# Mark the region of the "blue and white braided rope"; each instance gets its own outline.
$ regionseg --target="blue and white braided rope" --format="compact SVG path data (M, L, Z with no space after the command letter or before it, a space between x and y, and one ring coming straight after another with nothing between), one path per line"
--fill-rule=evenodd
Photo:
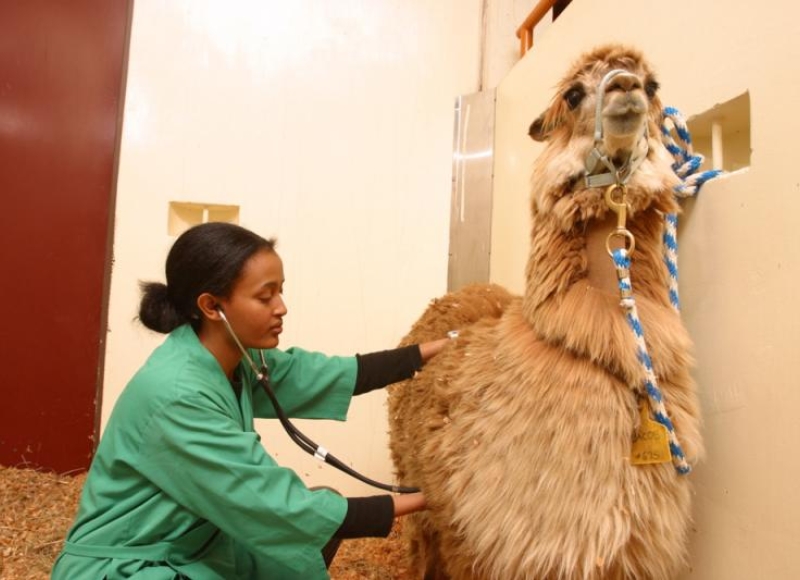
M682 475L688 474L691 470L678 439L673 425L667 414L663 395L659 387L645 341L643 328L637 310L630 279L630 258L626 249L621 248L613 251L612 256L617 271L619 288L622 297L621 306L626 310L626 317L635 337L637 345L637 356L645 372L645 388L654 420L664 426L668 430L669 446L673 463L677 472Z
M681 181L674 189L677 198L685 198L697 195L700 189L705 182L716 177L721 174L722 170L709 170L697 173L704 159L702 155L693 153L691 136L684 118L678 110L672 107L664 107L661 129L662 141L667 149L672 155L675 161L672 165L674 171ZM678 260L677 229L678 221L677 214L672 213L665 216L665 228L663 237L664 247L664 260L669 273L669 294L671 303L676 311L680 311L680 305L678 289ZM672 136L673 130L683 145L679 145Z

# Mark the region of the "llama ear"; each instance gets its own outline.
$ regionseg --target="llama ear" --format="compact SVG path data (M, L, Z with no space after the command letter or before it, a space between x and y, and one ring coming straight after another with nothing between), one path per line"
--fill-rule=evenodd
M545 120L546 112L543 113L530 125L528 135L534 140L540 142L545 141L549 136L549 131L545 131Z

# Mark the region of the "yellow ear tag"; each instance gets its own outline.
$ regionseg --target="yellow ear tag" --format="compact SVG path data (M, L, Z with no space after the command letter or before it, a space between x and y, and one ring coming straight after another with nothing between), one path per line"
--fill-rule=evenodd
M630 460L632 465L644 465L671 462L668 431L666 427L650 418L649 407L646 399L642 399L640 406L640 427L633 440Z

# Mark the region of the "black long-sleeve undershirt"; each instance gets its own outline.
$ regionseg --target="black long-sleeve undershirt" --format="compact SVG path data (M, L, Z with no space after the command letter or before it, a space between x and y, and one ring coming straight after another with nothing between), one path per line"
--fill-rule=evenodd
M356 355L358 367L354 395L360 395L412 377L422 366L422 359L419 345L411 345L394 349Z
M395 349L356 355L358 369L354 395L360 395L412 377L422 367L422 358L418 344ZM390 494L365 497L348 497L348 511L341 525L334 536L342 539L366 537L386 537L390 533L394 519L394 503Z

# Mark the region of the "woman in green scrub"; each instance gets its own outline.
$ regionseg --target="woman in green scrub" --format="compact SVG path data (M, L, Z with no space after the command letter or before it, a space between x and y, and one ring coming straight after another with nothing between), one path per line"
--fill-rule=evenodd
M394 517L426 508L423 494L345 498L329 490L310 490L291 469L280 467L266 452L254 428L253 417L275 417L274 410L221 319L221 311L247 349L264 349L273 389L289 417L345 420L351 397L409 377L448 340L352 357L330 357L296 348L276 350L286 309L282 296L284 271L273 242L232 224L211 223L190 228L175 241L166 262L166 284L144 283L139 318L146 327L169 335L128 383L116 404L96 452L81 497L77 516L51 575L54 580L156 580L313 579L329 577L323 551L330 553L342 538L388 536Z

